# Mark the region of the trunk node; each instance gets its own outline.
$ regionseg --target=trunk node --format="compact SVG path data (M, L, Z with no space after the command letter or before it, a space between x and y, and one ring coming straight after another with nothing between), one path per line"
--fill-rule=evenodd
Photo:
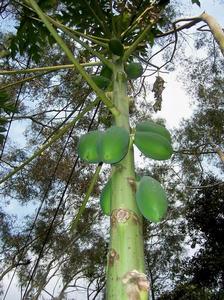
M130 300L139 300L144 299L144 294L147 295L149 288L149 282L145 274L137 271L138 270L133 270L128 272L124 275L124 276L122 280L123 284L125 285L127 294Z
M122 208L113 210L112 214L111 215L111 221L112 227L114 227L118 224L125 223L130 219L131 219L132 223L138 225L142 225L142 223L140 219L137 214L130 210L126 209L120 209Z

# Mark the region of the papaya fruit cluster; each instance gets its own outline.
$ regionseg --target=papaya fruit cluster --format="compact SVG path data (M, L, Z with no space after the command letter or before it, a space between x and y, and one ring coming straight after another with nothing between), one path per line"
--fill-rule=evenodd
M158 181L153 178L149 176L144 176L136 181L136 201L138 208L140 212L144 217L152 222L156 223L161 221L164 217L167 211L168 205L166 194L164 190ZM106 184L103 189L101 193L100 200L100 205L102 210L105 215L109 216L111 211L112 187L111 188L112 182L111 178Z
M129 143L129 132L125 129L117 126L113 126L104 131L91 131L81 137L78 144L78 153L81 159L89 163L98 163L102 162L110 164L118 163L120 161L124 158L128 151ZM150 120L146 120L137 124L135 132L134 143L143 154L148 157L157 160L165 160L170 158L173 152L171 141L171 136L169 132L164 126L157 124ZM160 222L165 215L168 205L166 194L162 187L158 181L149 176L144 176L141 178L136 175L136 202L139 210L144 217L152 222ZM112 177L106 184L103 189L100 198L100 204L104 214L106 215L110 215L111 209L112 187Z
M118 162L124 158L128 151L129 143L129 132L125 129L117 126L113 126L104 131L91 131L81 137L78 144L78 154L80 158L89 163L98 163L102 162L110 164L113 164Z
M157 124L150 120L146 120L137 124L135 134L134 143L143 154L148 157L157 160L164 160L169 159L173 152L171 141L171 136L168 130L164 126ZM165 191L157 180L149 176L144 176L141 178L138 176L136 176L136 202L139 210L144 217L152 222L160 222L164 217L166 213L168 207L168 203ZM101 194L100 201L100 205L104 214L109 216L111 211L112 183L112 177L106 184L103 189Z

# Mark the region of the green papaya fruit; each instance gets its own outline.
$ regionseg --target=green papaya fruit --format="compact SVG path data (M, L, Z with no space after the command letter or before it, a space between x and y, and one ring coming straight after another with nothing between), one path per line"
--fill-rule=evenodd
M140 131L136 131L134 142L138 149L146 156L153 159L158 160L166 160L170 158L173 152L173 150L171 144L167 139L160 135L155 133L149 132Z
M104 132L101 139L98 145L98 149L103 162L111 164L116 163L123 159L123 157L127 154L128 150L129 142L129 132L125 129L120 127L114 126L112 126Z
M98 145L100 141L102 136L102 132L96 131L91 131L86 134L80 137L78 144L78 154L80 158L89 163L98 163L102 161L98 151Z
M124 48L123 45L120 40L116 38L112 38L109 42L109 48L112 53L118 56L122 56L124 52Z
M150 132L158 134L162 136L168 140L171 144L171 136L169 132L165 127L154 122L150 120L146 120L141 122L136 125L136 131L143 132Z
M111 79L113 74L113 71L109 68L107 66L103 66L101 72L100 71L100 76L102 76L106 78Z
M137 205L142 215L147 219L153 222L159 222L165 216L168 206L168 204L166 194L164 190L158 181L149 176L143 176L140 181L137 188L136 197Z
M106 184L102 190L100 198L100 205L102 210L104 214L109 216L110 215L111 207L111 180L109 180Z
M92 75L91 77L92 79L98 87L104 90L105 89L108 87L111 81L107 78L103 76L99 75Z
M143 73L143 68L141 64L139 63L132 62L134 63L130 63L125 66L125 71L127 75L128 79L136 79L140 77Z

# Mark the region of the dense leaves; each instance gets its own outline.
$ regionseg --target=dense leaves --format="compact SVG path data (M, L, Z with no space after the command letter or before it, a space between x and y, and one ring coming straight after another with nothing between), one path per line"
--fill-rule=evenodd
M213 288L218 288L223 289L224 285L224 244L223 240L224 230L224 186L222 182L211 177L201 182L202 187L205 186L194 195L193 201L188 204L186 214L190 235L192 232L193 241L199 243L202 247L189 263L189 273L192 277L192 283ZM200 234L198 237L193 234L197 230Z
M196 245L200 246L196 253L182 265L182 274L173 291L164 293L159 299L168 299L172 300L179 299L202 299L222 299L223 295L224 273L224 258L223 254L224 248L223 235L224 225L224 221L223 217L224 213L224 200L223 195L224 187L223 182L217 180L211 176L201 181L201 188L191 196L186 207L186 215L188 231L190 236L191 246L194 249Z
M157 25L163 25L163 18L160 17L160 11L169 3L160 3L152 5L147 1L131 1L126 4L116 0L111 7L108 1L103 0L97 1L71 1L63 0L59 2L50 0L52 1L38 1L40 7L44 12L49 14L60 23L80 32L85 32L87 36L91 36L95 37L94 48L102 51L102 47L97 45L97 39L107 41L114 36L118 37L122 36L122 42L130 45L137 37L140 32L151 22L158 18L158 24L153 25L152 29L146 37L152 47L155 36L161 32ZM36 63L40 61L44 50L48 44L51 48L55 42L52 36L33 10L27 6L19 6L16 3L17 14L14 15L18 19L17 34L10 37L9 51L14 59L17 53L21 55L27 54ZM146 56L146 48L140 46L135 52ZM146 13L139 23L138 17L144 12L150 7L150 13ZM112 17L111 10L114 12Z

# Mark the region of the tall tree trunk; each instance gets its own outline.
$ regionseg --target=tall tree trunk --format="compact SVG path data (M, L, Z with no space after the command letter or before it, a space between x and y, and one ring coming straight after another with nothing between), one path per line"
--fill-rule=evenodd
M135 198L135 174L133 148L131 144L128 152L123 160L112 167L113 176L112 177L112 186L110 238L110 246L108 255L107 274L107 283L106 300L144 300L148 299L148 293L149 285L145 274L142 226L142 218L137 208ZM129 100L127 96L127 81L123 63L120 61L114 61L113 96L113 101L120 112L120 115L116 117L115 122L117 126L125 128L129 131Z
M206 22L210 29L216 41L219 45L222 53L224 57L224 32L222 28L218 23L215 18L211 16L206 13L204 13L201 15L201 19L205 22Z

